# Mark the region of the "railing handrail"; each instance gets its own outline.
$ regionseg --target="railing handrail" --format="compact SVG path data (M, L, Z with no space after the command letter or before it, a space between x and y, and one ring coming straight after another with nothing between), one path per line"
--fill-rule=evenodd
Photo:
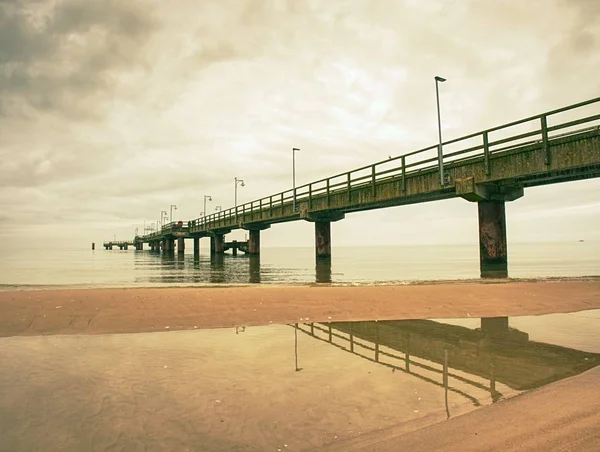
M436 144L373 163L317 180L286 190L208 215L184 222L184 229L189 222L194 227L203 225L205 230L215 223L227 221L227 227L237 225L230 220L241 215L255 212L255 206L262 210L276 206L281 207L295 198L297 202L306 200L306 195L322 194L326 188L329 194L332 188L346 186L351 182L356 182L370 179L374 182L384 180L376 177L401 171L438 160L437 156L413 162L406 164L406 158L436 149L440 145ZM453 144L505 129L560 113L600 102L600 96L591 99L486 129L470 134L442 142L442 146ZM573 120L560 125L546 126L545 133L600 119L600 115L592 115L578 120ZM487 147L519 140L545 132L537 130L489 142ZM449 153L442 156L445 158L476 151L483 149L485 145L481 144ZM380 173L375 172L375 167L399 160L403 161L401 166L389 168ZM164 231L172 230L178 222L171 222L158 231L153 232L150 236L159 235ZM351 174L372 169L372 174L364 175L351 180ZM348 179L331 185L330 181L343 177ZM509 148L489 149L489 153L498 152ZM313 189L314 185L327 183L327 187L321 187ZM299 199L298 192L304 196ZM359 185L366 183L362 181Z

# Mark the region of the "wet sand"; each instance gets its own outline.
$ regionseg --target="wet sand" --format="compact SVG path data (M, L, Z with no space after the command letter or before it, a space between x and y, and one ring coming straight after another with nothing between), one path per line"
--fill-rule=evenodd
M340 443L324 449L328 451L356 450L373 452L420 451L453 452L457 451L524 452L553 451L587 452L600 451L600 366L581 375L560 381L515 397L445 421L403 434L401 432L402 426Z
M331 287L325 286L255 286L212 288L58 290L0 292L0 336L18 336L147 332L308 321L473 317L530 315L600 308L600 279L533 282L469 282L390 286ZM430 425L440 419L419 419L385 427L377 432L334 441L331 450L476 450L505 451L567 450L576 451L600 450L600 371L595 369L582 375L558 382L526 394L449 420ZM119 428L133 426L143 432L146 418L139 419L136 402L131 401L123 415L111 410L111 425L117 426L113 437L92 438L85 446L99 445L108 449L116 445ZM95 425L96 414L102 410L114 391L120 391L117 379L103 388L98 386L97 406L77 405L90 410L81 428ZM226 440L237 435L217 424L211 432L213 450L261 450ZM130 389L135 395L156 394L154 410L165 409L162 382L169 381L157 376L154 380L139 380L140 387ZM308 387L304 398L312 402L301 410L314 410L315 416L329 407L319 407ZM56 392L47 382L39 382L34 388L39 397ZM175 422L176 427L195 432L193 419L185 416ZM89 383L107 383L83 381L80 394L68 403L74 403L87 397ZM37 411L45 416L40 422L52 430L52 410ZM256 432L259 445L262 425L248 425L246 432ZM171 395L182 405L191 396L185 392ZM313 438L303 446L319 443L318 450L323 450L328 441L321 437L318 442ZM61 388L75 383L74 378L56 382ZM77 360L86 359L91 349L78 356ZM102 363L110 376L110 360ZM135 373L135 363L130 363L127 370ZM37 345L33 344L31 359L35 358ZM179 405L174 405L174 412L184 413ZM26 424L15 425L13 429L27 428ZM188 444L184 435L176 440ZM58 444L72 437L57 438ZM160 442L148 443L160 449ZM199 404L199 413L208 408ZM15 400L15 406L22 406L22 401ZM233 411L242 407L234 403ZM142 444L131 444L133 450ZM56 363L46 362L51 369ZM82 444L72 445L76 451ZM209 439L197 438L201 443ZM259 421L264 423L270 416Z
M398 286L261 286L178 288L51 290L0 292L0 336L66 334L128 333L220 327L313 321L371 320L531 315L600 308L600 278L578 280L526 282L469 282L422 284Z

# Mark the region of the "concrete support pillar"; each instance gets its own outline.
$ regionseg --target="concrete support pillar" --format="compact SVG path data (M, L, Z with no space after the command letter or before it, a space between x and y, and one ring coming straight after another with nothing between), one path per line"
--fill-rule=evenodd
M331 258L331 221L320 221L315 221L315 243L316 259Z
M163 251L169 251L169 241L168 239L164 239L162 242L162 247Z
M124 246L124 250L128 250L128 244L125 244Z
M194 236L193 241L194 255L198 255L200 252L200 238Z
M260 255L249 255L249 282L254 284L255 283L257 284L261 282L260 269Z
M256 255L260 254L260 229L249 229L248 255Z
M214 234L211 238L211 254L224 254L224 250L225 238L224 234Z
M184 253L185 247L185 241L184 237L179 237L177 240L177 249L178 253Z
M480 272L482 278L508 278L507 250L507 243L505 213L505 201L486 201L478 201L479 231L480 257Z
M169 245L169 250L170 252L174 252L175 248L175 240L174 238L172 239L168 239Z
M320 258L316 260L315 274L316 272L316 283L323 283L327 284L332 282L332 278L331 259L329 258Z

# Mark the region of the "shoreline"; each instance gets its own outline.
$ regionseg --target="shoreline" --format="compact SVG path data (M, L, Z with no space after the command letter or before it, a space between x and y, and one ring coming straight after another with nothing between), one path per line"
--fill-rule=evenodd
M0 337L27 335L129 333L204 328L293 323L301 321L336 321L482 317L532 315L600 309L600 278L522 281L502 280L443 282L425 284L339 286L333 285L258 285L217 287L211 286L168 288L63 289L6 291L0 292Z

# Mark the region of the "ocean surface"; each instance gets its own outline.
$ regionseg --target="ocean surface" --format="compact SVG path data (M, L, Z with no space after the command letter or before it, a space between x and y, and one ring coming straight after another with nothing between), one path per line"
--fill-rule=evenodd
M331 260L315 264L314 248L262 248L260 257L250 257L242 254L211 257L207 248L202 248L200 255L195 257L191 249L182 255L133 250L75 249L29 249L0 251L0 290L67 287L147 287L238 284L310 284L314 283L351 284L375 284L406 283L416 281L466 279L479 278L479 251L477 246L465 245L445 246L345 247L333 247ZM513 278L600 276L600 242L509 244L509 275Z

